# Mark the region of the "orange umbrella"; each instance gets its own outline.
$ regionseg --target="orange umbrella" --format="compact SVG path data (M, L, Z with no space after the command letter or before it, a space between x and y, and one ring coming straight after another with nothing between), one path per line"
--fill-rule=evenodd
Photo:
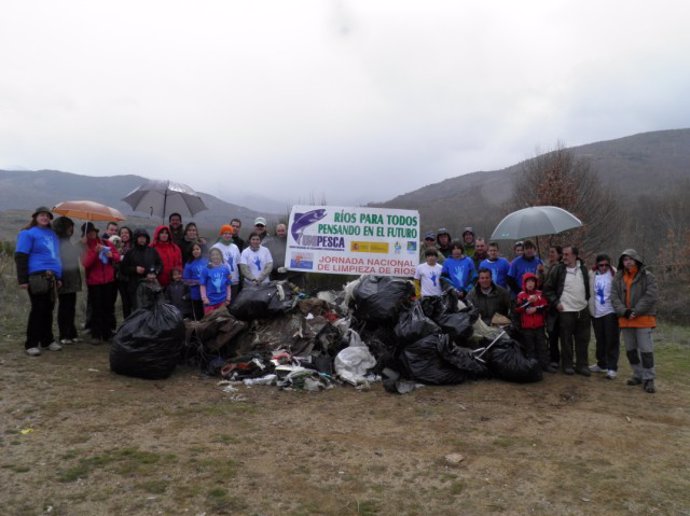
M121 221L125 220L125 216L118 210L97 202L85 200L69 201L62 202L53 207L52 211L58 214L83 220L92 221Z

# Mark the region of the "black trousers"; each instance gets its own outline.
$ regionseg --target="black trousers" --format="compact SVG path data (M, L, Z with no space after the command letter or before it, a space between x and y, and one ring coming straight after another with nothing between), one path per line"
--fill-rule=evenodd
M132 304L130 295L129 290L129 285L127 281L121 280L117 280L117 290L120 294L122 305L123 320L127 318L131 314L132 310Z
M77 292L60 294L59 293L58 302L58 313L57 317L60 340L65 339L73 339L78 337L75 321L76 310Z
M614 312L605 316L597 318L592 318L592 323L594 331L596 343L596 354L597 364L600 368L604 369L617 371L620 352L620 330L618 324L618 317Z
M113 291L117 289L115 281L110 283L99 285L88 285L88 292L92 307L91 330L91 334L93 338L98 339L109 340L112 336L115 325L114 302L115 297Z
M32 294L29 289L29 294L31 305L27 326L25 348L26 349L34 347L47 347L54 341L54 337L52 329L53 319L53 312L55 304L55 295L53 290L42 294Z
M550 356L550 362L557 364L561 363L560 362L559 337L560 339L560 326L557 318L553 330L548 332L548 341Z
M202 320L204 316L203 303L201 300L191 300L192 310L192 318L196 321Z
M547 367L549 363L549 354L547 349L546 336L545 338L544 328L540 328L536 329L522 329L522 336L523 337L522 346L523 350L526 357L536 359L543 368Z
M578 312L560 312L559 316L561 347L561 361L563 369L573 368L573 343L575 348L575 367L579 369L588 368L588 347L591 334L591 318L588 307Z

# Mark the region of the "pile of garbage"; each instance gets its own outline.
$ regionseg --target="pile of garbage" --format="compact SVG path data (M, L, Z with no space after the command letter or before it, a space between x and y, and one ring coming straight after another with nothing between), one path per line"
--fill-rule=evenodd
M327 291L310 298L286 281L274 282L255 288L242 290L229 309L221 308L198 321L173 319L174 308L157 301L131 315L118 330L111 353L111 368L118 373L157 378L141 369L150 369L157 374L172 372L169 367L156 367L156 361L197 363L207 374L250 385L274 385L283 389L324 390L344 383L363 389L380 380L388 392L403 393L413 390L418 384L445 385L486 378L496 378L513 382L534 382L543 379L538 361L524 357L518 343L506 331L484 325L477 310L458 301L452 292L440 298L414 299L414 285L410 281L393 277L362 276L339 292ZM143 352L142 333L148 334L150 352ZM155 335L159 319L161 335Z

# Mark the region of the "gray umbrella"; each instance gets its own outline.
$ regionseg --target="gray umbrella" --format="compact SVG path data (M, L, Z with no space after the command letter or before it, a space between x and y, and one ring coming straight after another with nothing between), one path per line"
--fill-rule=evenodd
M187 185L171 181L151 180L135 189L126 196L122 200L131 206L134 211L145 212L152 216L160 216L164 221L166 214L179 213L184 216L192 216L201 211L208 209L199 195Z
M490 238L494 240L515 240L542 235L550 235L559 233L582 226L582 222L571 213L561 208L553 206L535 206L522 209L509 214L497 225Z

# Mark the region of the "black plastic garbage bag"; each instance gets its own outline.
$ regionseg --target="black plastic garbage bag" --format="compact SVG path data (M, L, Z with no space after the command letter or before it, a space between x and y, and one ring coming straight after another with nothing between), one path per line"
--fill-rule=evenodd
M443 333L448 335L453 338L456 343L463 344L472 336L473 330L472 312L464 311L463 312L447 313L442 314L436 317L435 321Z
M284 282L273 282L251 288L243 288L235 300L230 306L230 313L238 319L245 321L256 319L272 318L287 313L294 307L295 301L292 296L292 292L284 286Z
M110 367L113 372L124 375L150 379L161 379L170 376L179 360L185 345L185 328L182 315L176 307L165 303L163 291L154 292L155 302L147 308L139 308L128 317L118 329L113 339L110 351Z
M408 343L415 342L429 335L441 333L441 330L437 324L425 315L421 303L417 301L413 304L409 310L404 310L399 314L398 322L394 329L397 339L402 342Z
M358 285L354 288L353 295L355 306L355 317L361 321L394 322L402 306L414 293L414 287L410 281L398 278L374 276L362 276Z
M490 372L494 377L508 381L519 383L528 383L541 381L543 377L542 369L539 363L536 359L526 358L520 348L520 344L517 341L509 339L505 339L498 342L489 349L485 356Z
M448 313L454 313L459 311L458 304L458 300L455 289L448 289L440 296L429 296L422 298L421 302L422 308L426 316L434 320L439 316Z
M459 348L452 343L447 335L430 335L418 341L405 347L400 356L404 371L404 377L423 383L440 385L447 384L458 384L470 379L486 376L486 368L474 359L470 351L466 349Z

